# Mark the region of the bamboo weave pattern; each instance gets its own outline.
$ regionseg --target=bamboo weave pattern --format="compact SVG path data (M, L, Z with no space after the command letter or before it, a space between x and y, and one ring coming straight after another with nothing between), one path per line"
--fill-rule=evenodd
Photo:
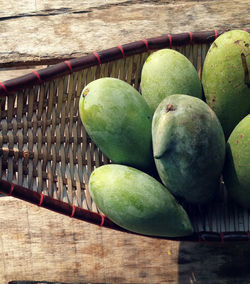
M114 77L126 81L140 91L140 75L143 64L153 50L144 52L80 70L23 90L4 96L0 97L0 178L7 181L20 185L29 189L68 203L98 213L98 209L91 199L87 186L90 174L95 168L110 162L88 136L80 120L78 109L79 98L82 90L92 80L103 77ZM231 232L250 232L249 224L250 224L248 212L233 205L228 206L225 189L222 183L221 190L217 202L202 208L184 205L194 225L196 231ZM194 65L200 77L202 76L202 66L210 43L190 44L180 46L172 46L172 48L184 54Z

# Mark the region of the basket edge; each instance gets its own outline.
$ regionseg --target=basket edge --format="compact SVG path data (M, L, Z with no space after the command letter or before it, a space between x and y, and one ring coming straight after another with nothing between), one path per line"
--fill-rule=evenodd
M152 38L144 39L137 41L114 47L97 52L94 52L88 55L82 57L66 60L46 68L41 69L37 71L33 71L25 75L2 82L0 82L0 97L6 96L28 87L35 85L39 85L57 78L61 76L68 75L73 73L93 66L97 66L108 62L120 59L152 50L160 48L175 47L188 44L203 43L212 43L218 36L230 29L226 30L220 31L219 30L195 32L190 32L174 34L168 34ZM250 32L247 28L243 30Z
M103 227L130 234L145 237L160 239L164 239L172 241L184 241L204 243L212 243L239 242L246 242L250 241L250 232L218 232L206 231L196 232L190 236L180 237L163 237L144 235L132 232L125 229L117 225L104 215L81 208L62 201L60 201L51 197L28 189L22 186L17 185L7 181L0 179L0 192L4 194L44 208L66 216L90 223L90 224L94 224L100 227Z

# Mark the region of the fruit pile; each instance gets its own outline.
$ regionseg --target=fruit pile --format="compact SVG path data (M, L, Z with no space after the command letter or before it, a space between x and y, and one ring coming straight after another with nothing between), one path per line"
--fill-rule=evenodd
M222 176L232 200L245 207L250 208L250 49L250 35L246 31L234 30L223 34L214 41L207 54L203 66L202 81L200 81L196 70L190 61L182 54L171 49L162 49L151 54L144 63L141 74L141 95L135 88L123 81L113 78L102 78L91 82L83 89L79 104L79 111L82 122L88 134L105 155L112 160L112 164L104 165L95 169L90 176L89 189L92 198L102 212L115 223L128 230L145 235L176 237L193 234L193 227L186 212L179 202L181 200L194 204L204 204L214 199Z

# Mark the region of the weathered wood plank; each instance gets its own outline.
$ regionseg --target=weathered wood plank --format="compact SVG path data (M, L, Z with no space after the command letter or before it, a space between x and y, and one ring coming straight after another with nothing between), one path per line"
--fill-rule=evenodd
M116 0L110 1L63 1L59 0L51 1L35 1L27 0L17 4L15 0L10 0L0 4L0 24L0 66L22 62L28 64L35 61L45 61L51 59L60 59L85 55L91 52L101 50L121 44L145 38L158 36L163 34L202 30L233 28L250 28L250 8L248 0L232 1L223 0L219 1L186 1L182 0L176 1L172 0L164 1L120 1Z
M210 283L248 283L250 279L250 243L238 243L210 244L171 241L127 234L85 223L12 198L13 197L2 197L0 201L0 283L6 283L10 281L41 281L71 283Z
M98 227L60 215L9 197L1 197L0 202L0 283L7 283L11 281L35 281L73 283L227 283L250 283L249 243L202 244L177 242L130 235ZM19 2L9 0L0 2L0 37L1 41L0 52L0 66L18 65L29 65L37 60L42 64L65 58L84 55L90 52L103 49L143 38L152 37L164 34L199 30L250 27L250 8L248 0L232 1L220 0L222 1L141 1L97 0L93 1L27 0ZM24 74L26 70L11 71L0 72L0 81Z

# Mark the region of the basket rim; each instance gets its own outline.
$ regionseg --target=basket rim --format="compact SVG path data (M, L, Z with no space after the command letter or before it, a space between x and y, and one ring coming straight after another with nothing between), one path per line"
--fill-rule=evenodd
M220 35L228 30L219 31L215 30L213 31L191 32L175 34L169 34L154 38L144 39L97 52L81 57L62 62L46 68L9 80L0 83L0 97L4 97L30 86L43 84L43 83L68 74L94 66L102 65L101 64L157 49L170 47L176 47L191 44L202 44L211 43ZM107 217L101 214L69 204L38 192L33 191L25 187L0 179L0 190L3 194L11 196L70 217L103 227L109 228L128 233L139 235L122 228L114 223ZM213 242L250 241L250 232L221 232L205 231L203 232L195 232L192 236L174 238L168 237L142 236L180 241L209 242ZM244 29L245 31L250 32L250 29Z
M212 43L218 36L231 29L227 29L225 30L216 30L204 31L190 32L171 34L167 34L157 37L139 40L100 51L91 53L85 56L80 57L63 61L63 62L35 71L29 72L28 74L11 79L0 83L0 97L7 96L21 90L31 86L40 85L45 82L50 81L59 77L71 74L78 71L94 66L124 58L134 55L162 48L169 48L192 44ZM244 31L250 32L250 29L243 28Z
M250 241L250 231L224 232L204 231L194 232L191 236L177 237L167 237L144 235L127 230L117 225L112 221L108 217L98 213L81 208L63 201L61 201L47 195L30 190L22 186L0 179L0 192L4 194L33 204L66 216L93 224L94 224L100 227L103 227L126 233L132 235L139 235L143 237L171 240L172 241L184 241L204 243L210 242L214 243L237 242L246 242Z

